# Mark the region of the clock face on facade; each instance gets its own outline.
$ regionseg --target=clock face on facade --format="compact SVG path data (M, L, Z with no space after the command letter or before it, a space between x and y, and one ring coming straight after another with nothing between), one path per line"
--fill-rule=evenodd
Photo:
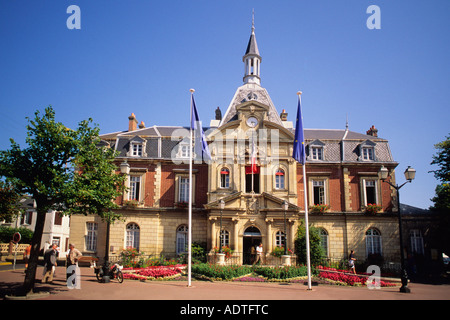
M258 120L254 117L249 117L247 120L247 125L252 128L256 127L257 123L258 125Z

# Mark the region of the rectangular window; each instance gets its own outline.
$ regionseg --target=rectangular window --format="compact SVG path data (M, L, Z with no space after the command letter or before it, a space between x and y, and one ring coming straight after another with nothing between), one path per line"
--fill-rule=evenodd
M139 201L140 191L141 176L130 176L130 185L129 189L128 200L135 200Z
M365 192L365 205L372 204L377 204L377 194L376 181L374 180L365 180L364 184Z
M136 144L132 144L132 156L142 156L142 144L138 144L134 143Z
M258 168L257 173L255 173L251 174L251 173L251 169L247 169L251 167L247 167L246 166L246 170L246 171L250 172L250 173L246 173L246 178L245 183L246 181L245 190L246 188L246 193L252 193L252 192L256 193L260 193L260 180L259 167L256 168Z
M420 230L418 230L414 229L410 231L411 249L412 253L417 254L424 254L424 251L423 238L421 234Z
M54 225L62 225L62 222L63 216L61 212L55 212L54 221Z
M96 251L97 247L97 238L98 224L93 222L87 222L86 225L87 232L85 245L87 251Z
M364 147L363 149L362 147L363 159L364 160L374 160L374 152L373 148L369 147Z
M31 225L32 221L33 212L32 211L28 211L26 212L22 215L21 224L24 225Z
M278 169L275 173L275 189L285 189L285 177L284 172L282 169Z
M189 200L189 178L187 177L180 177L179 180L179 202L188 202Z
M323 149L319 147L312 147L311 150L312 155L311 156L312 160L323 160Z
M313 204L326 204L325 195L325 181L323 180L314 180L312 181L313 189Z
M230 182L229 184L230 178L230 171L228 169L224 168L220 171L221 182L220 184L221 188L229 188L230 186Z
M180 157L185 158L189 158L190 154L189 156L189 145L182 145L180 146L181 150L180 153Z

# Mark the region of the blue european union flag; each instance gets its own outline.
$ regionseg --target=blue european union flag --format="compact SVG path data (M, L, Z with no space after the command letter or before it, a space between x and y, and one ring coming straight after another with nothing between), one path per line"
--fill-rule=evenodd
M198 114L195 103L193 95L192 96L192 106L191 125L191 129L194 130L194 151L199 159L207 160L211 160L211 157L206 139Z
M293 147L293 157L295 160L303 165L305 164L306 157L305 150L304 138L303 121L301 110L301 106L300 97L299 95L298 105L297 116L296 120L295 135Z

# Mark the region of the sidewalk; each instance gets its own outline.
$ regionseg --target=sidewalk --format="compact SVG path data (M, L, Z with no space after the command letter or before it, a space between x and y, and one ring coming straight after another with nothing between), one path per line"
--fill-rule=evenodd
M353 287L319 284L310 291L302 284L268 283L252 283L192 281L192 287L187 287L187 281L152 281L142 282L134 280L126 280L121 284L114 280L109 283L98 283L93 270L89 268L81 268L81 289L68 289L66 285L65 271L64 267L58 267L53 284L40 284L43 268L38 266L37 275L36 292L51 292L39 299L46 300L229 300L234 301L245 300L254 302L272 300L389 300L450 300L450 284L435 285L414 283L409 285L412 292L408 294L400 293L398 287L376 289L370 290L366 287ZM0 271L0 299L4 299L6 295L11 295L14 289L22 284L24 277L23 269Z

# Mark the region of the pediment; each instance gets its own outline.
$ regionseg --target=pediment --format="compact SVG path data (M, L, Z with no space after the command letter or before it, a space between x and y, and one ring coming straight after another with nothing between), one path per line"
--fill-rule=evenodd
M141 143L142 143L146 140L141 137L137 135L135 136L131 139L130 138L130 142Z
M280 211L284 199L265 192L250 197L241 192L237 192L223 198L225 205L224 211L235 210L244 211L248 214L257 214L263 211ZM212 211L219 212L220 210L219 203L220 199L209 203L203 206L207 209ZM299 207L292 203L288 203L288 211L298 211Z

